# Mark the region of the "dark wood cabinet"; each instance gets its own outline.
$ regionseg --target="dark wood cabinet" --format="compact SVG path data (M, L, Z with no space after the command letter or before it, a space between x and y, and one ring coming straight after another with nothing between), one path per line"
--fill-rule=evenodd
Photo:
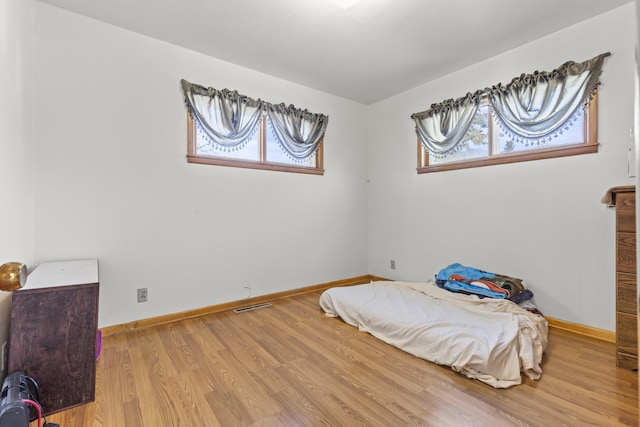
M9 372L22 371L36 380L40 387L41 401L45 415L93 401L95 396L96 362L96 342L98 314L99 285L97 260L41 263L28 277L25 287L13 293L12 300L8 363Z
M612 188L607 194L608 204L616 208L616 338L617 366L629 369L638 369L638 329L637 325L638 317L637 294L636 235L636 217L635 186L625 186Z

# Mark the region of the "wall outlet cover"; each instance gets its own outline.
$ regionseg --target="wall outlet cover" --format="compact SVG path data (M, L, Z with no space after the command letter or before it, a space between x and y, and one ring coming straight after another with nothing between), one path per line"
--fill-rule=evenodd
M137 291L137 302L147 302L148 298L148 288L138 288Z

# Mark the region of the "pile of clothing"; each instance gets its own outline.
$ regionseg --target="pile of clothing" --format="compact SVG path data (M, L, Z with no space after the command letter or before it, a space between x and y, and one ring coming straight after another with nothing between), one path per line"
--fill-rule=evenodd
M497 274L462 265L458 263L454 263L440 270L436 276L436 284L440 287L448 290L454 292L477 295L482 298L486 297L500 299L508 299L519 304L532 298L533 294L530 290L526 289L521 279L499 274Z

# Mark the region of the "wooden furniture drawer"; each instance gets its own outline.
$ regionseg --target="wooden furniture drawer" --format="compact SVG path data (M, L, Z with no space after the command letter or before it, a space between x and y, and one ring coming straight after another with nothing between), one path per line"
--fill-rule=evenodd
M620 312L630 314L637 314L637 301L636 296L637 282L637 278L636 274L617 272L617 290L616 303L617 311Z
M627 193L620 193L616 195L616 230L619 232L631 232L635 233L636 229L635 214L635 192L629 192Z
M622 352L617 352L617 366L625 369L634 370L638 370L638 357L636 356L627 354Z
M617 232L616 257L616 271L631 273L636 273L637 270L636 265L636 237L635 233L627 232Z
M616 362L618 367L636 370L638 369L638 339L637 335L638 325L637 279L636 242L636 219L635 186L612 187L605 195L601 202L616 208L616 324Z
M632 315L618 312L617 315L616 335L618 352L621 352L636 356L638 355L637 346L637 315Z

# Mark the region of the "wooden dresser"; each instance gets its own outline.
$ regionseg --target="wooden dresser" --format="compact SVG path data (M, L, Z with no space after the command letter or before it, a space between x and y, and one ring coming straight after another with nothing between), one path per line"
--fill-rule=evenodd
M616 336L617 366L629 369L638 369L638 331L637 282L636 249L636 219L635 186L613 187L602 200L610 206L615 206L616 212Z
M98 261L93 260L42 263L28 277L25 287L13 293L12 298L8 364L10 372L21 371L32 377L39 383L43 410L46 415L94 400L96 372L96 341L98 314L99 281L98 276Z

